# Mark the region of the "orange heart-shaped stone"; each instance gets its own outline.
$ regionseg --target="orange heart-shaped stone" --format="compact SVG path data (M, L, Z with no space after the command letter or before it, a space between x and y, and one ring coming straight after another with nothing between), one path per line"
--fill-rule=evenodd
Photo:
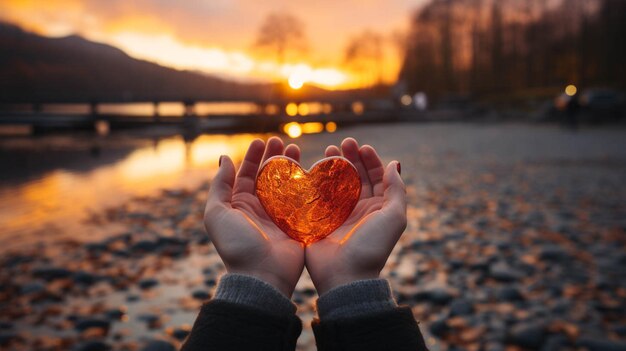
M256 194L265 210L269 216L277 226L291 237L308 245L322 239L330 234L343 224L357 204L361 189L361 181L357 170L348 160L342 157L332 157L321 160L312 166L309 171L304 170L295 160L282 156L277 156L269 159L263 164L256 180Z

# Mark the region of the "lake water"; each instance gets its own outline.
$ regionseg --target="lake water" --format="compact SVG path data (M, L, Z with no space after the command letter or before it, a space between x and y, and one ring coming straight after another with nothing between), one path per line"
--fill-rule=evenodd
M164 189L196 188L203 182L207 182L216 170L219 156L228 153L236 162L242 158L250 141L263 135L242 134L234 135L203 135L189 141L177 135L154 137L118 133L104 137L98 137L90 134L56 135L40 137L21 137L0 139L0 226L0 247L7 249L29 242L46 240L80 233L90 213L96 213L110 206L117 205L132 197L153 195ZM91 226L89 236L81 235L77 239L108 234L98 232L98 227Z

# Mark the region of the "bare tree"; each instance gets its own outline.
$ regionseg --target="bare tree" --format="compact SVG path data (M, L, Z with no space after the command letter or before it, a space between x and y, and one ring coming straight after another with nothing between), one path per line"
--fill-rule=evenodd
M371 31L367 30L362 33L352 38L346 47L345 58L345 63L354 71L361 75L361 79L365 82L368 71L374 74L373 81L377 84L381 83L383 74L382 70L383 64L383 36Z
M304 24L296 17L287 13L271 13L265 19L259 30L257 39L255 45L256 47L268 50L274 54L277 61L281 64L285 63L290 52L301 52L306 50L306 38L304 32Z

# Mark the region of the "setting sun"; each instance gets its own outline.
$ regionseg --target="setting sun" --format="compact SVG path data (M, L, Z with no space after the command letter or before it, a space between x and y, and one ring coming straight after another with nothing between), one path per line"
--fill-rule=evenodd
M289 77L288 81L289 85L292 89L296 90L300 89L304 85L304 81L301 78L294 74L293 74Z

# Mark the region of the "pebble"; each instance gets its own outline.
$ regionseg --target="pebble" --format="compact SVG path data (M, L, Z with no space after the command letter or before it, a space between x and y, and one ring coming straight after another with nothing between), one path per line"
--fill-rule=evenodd
M158 285L159 285L159 281L157 279L153 278L143 278L145 279L141 279L138 283L138 285L142 290L150 289Z
M431 334L437 337L442 338L443 338L446 333L450 330L449 325L448 327L446 318L439 318L429 324L429 330Z
M622 341L617 341L605 339L593 338L582 338L577 341L576 345L579 347L585 348L590 351L626 351L626 342Z
M523 347L531 349L539 349L543 343L546 336L546 330L544 324L536 322L524 322L513 326L509 331L509 339L510 343Z
M166 341L160 340L152 340L154 341L149 341L145 346L140 349L142 351L176 351L176 347L172 344Z
M0 335L0 346L6 346L13 342L22 339L15 333L11 333L1 332Z
M88 318L90 319L82 319L77 321L75 325L75 329L82 332L88 329L95 328L102 329L106 331L108 331L110 327L110 323L108 320L100 319L95 319Z
M557 335L553 335L549 336L541 348L541 351L560 351L564 349L568 343L568 338L564 335L559 335L561 334Z
M539 258L542 260L555 261L560 261L568 259L569 255L565 249L559 246L555 245L547 245L542 247L539 254Z
M469 300L464 298L454 299L450 305L450 316L460 316L469 315L474 312L474 307L473 302Z
M149 329L156 329L161 327L161 318L159 315L150 313L145 313L138 316L138 320L145 322Z
M125 309L120 307L118 308L113 308L105 311L104 313L109 320L121 320L126 313Z
M211 296L207 291L203 290L194 290L196 291L192 292L192 297L195 299L204 301L210 299Z
M72 276L72 278L75 283L87 286L94 284L97 281L97 277L93 274L83 271L78 271L80 272L75 272Z
M41 278L48 281L65 278L71 276L72 272L66 268L58 267L51 267L47 268L37 268L33 270L33 275L36 277Z
M22 295L36 294L42 292L46 290L46 285L40 282L36 281L34 282L30 282L25 284L20 287L20 291Z
M513 282L518 280L522 278L522 274L519 271L515 270L507 264L503 262L492 263L489 269L489 273L491 277L498 281L503 282Z
M425 290L419 292L414 295L414 298L418 303L425 300L429 302L436 303L434 304L444 305L450 302L454 297L454 296L448 289L444 288L433 288Z
M182 341L183 340L189 335L190 331L190 329L186 328L176 328L171 331L171 335L178 340Z
M88 341L83 343L76 345L73 350L78 351L107 351L112 350L112 349L111 345L101 341Z
M509 302L520 301L524 300L524 298L520 291L516 287L510 286L506 286L498 289L497 289L496 293L496 297L498 301L507 301Z
M158 245L157 241L146 240L142 240L132 244L129 248L129 250L133 252L144 253L149 253L153 252L157 249L159 245Z

